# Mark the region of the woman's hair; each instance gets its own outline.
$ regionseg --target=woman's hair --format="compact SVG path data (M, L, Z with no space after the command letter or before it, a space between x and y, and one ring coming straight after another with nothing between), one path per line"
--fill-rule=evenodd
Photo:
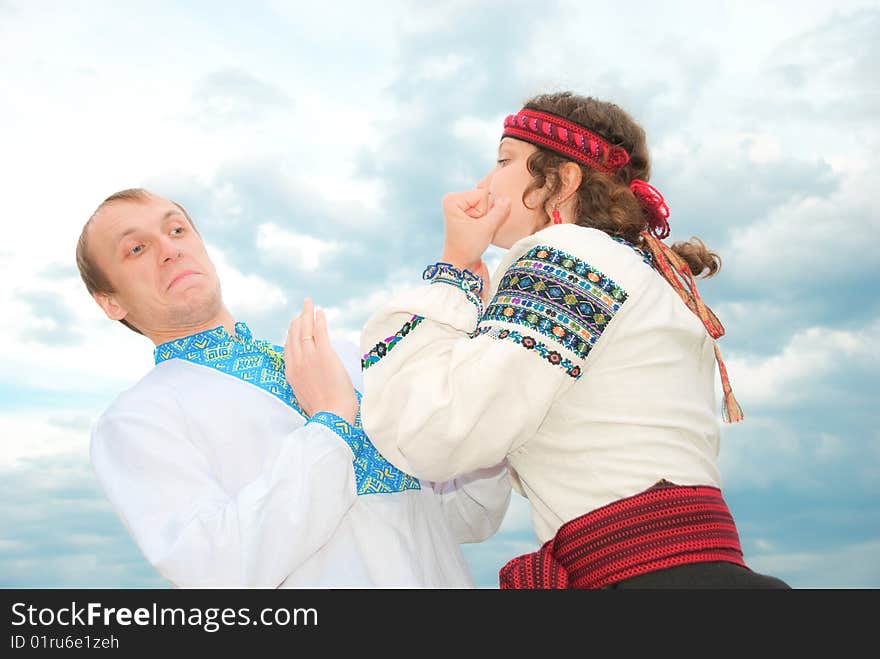
M598 229L614 236L619 236L638 247L644 243L640 233L647 230L648 224L640 203L629 187L632 180L639 179L648 181L650 177L650 160L644 130L630 115L616 105L567 92L537 95L525 103L524 108L556 115L582 126L598 134L612 144L621 146L629 153L630 161L615 175L607 174L577 162L582 172L582 181L577 191L575 210L575 224ZM561 182L557 171L564 163L572 161L554 152L539 146L537 151L528 158L527 167L533 178L523 194L523 202L533 192L546 187L548 199L558 192ZM688 241L674 243L671 247L688 265L693 275L709 277L717 273L721 266L720 256L708 249L700 239L694 237Z

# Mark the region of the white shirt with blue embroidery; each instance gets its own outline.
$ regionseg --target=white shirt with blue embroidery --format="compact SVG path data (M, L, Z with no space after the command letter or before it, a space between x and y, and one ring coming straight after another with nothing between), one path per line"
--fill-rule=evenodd
M111 404L92 429L91 460L100 484L144 555L172 585L180 587L470 587L474 584L458 543L483 541L498 529L509 502L510 491L504 462L447 483L421 482L386 462L360 429L327 412L306 419L285 379L282 347L254 339L245 324L239 322L232 337L222 327L157 346L155 368ZM334 342L357 390L362 385L356 345Z
M364 383L362 410L364 429L381 453L391 462L413 476L441 481L507 459L515 489L529 498L536 535L543 544L563 523L615 500L639 493L663 478L679 484L721 485L716 463L720 433L714 385L715 365L713 342L702 324L651 264L648 255L597 230L564 223L544 229L513 244L492 276L486 310L448 274L436 278L437 267L425 270L432 282L400 294L371 316L362 332Z

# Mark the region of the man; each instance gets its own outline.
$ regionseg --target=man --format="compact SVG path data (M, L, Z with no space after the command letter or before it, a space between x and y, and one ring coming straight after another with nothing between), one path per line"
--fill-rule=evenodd
M144 335L155 344L155 368L111 404L92 430L91 459L100 484L144 555L171 584L183 587L467 587L473 584L458 543L481 541L496 531L508 505L510 493L505 464L442 485L418 481L383 460L359 427L359 395L351 381L361 382L356 348L336 343L348 363L347 368L331 345L322 313L316 322L308 299L284 349L257 338L224 307L218 276L192 220L180 205L139 188L116 193L103 202L85 225L77 247L77 262L88 291L109 317ZM320 369L321 375L295 396L286 377L285 351L299 368Z

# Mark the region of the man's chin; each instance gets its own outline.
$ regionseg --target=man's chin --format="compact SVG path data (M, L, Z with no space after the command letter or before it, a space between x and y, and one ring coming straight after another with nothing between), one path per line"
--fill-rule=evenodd
M220 315L223 305L219 295L207 297L203 293L199 296L179 301L170 308L167 315L168 325L178 327L189 327L207 324Z

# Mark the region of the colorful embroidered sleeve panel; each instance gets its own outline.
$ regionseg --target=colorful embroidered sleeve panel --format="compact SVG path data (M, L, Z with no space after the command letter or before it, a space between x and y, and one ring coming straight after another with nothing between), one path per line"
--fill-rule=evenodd
M395 346L424 320L423 316L413 315L395 334L380 341L367 353L363 355L361 362L361 366L364 371L378 362L390 352Z
M627 298L627 293L611 279L582 260L554 247L536 245L511 265L504 274L490 303L478 326L477 336L487 336L494 339L511 341L536 354L552 366L563 369L570 377L577 379L581 376L583 363L609 323Z

